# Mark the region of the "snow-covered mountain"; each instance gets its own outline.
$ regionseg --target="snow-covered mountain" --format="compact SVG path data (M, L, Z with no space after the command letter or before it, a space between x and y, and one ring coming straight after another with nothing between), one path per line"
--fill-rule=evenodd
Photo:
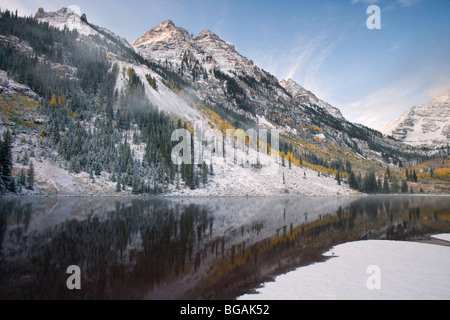
M332 106L328 103L323 101L318 98L311 92L307 90L301 86L291 79L286 80L282 80L280 83L292 96L296 101L302 104L305 104L324 109L326 111L335 117L339 119L344 120L344 118L339 109Z
M217 69L229 75L243 75L252 76L259 80L263 77L267 79L274 78L256 66L249 60L238 53L233 45L220 39L216 34L209 30L205 30L194 36L184 29L176 26L173 21L169 20L160 24L146 33L144 36L132 42L132 45L138 49L142 56L150 60L164 64L169 64L174 68L184 69L192 64L201 65L203 70L212 74L213 69ZM200 76L198 80L202 80Z
M131 44L107 29L89 23L85 15L80 16L68 9L64 8L55 12L46 12L41 8L34 18L61 30L77 30L78 34L67 34L96 52L101 52L100 59L107 61L111 73L115 70L113 111L116 122L121 108L119 96L127 94L131 82L136 81L141 83L145 97L151 105L171 116L171 121L183 120L191 125L199 120L203 125L223 130L230 127L244 130L263 127L280 131L282 153L291 155L298 163L292 169L282 165L276 177L261 175L254 167L239 163L222 162L214 165L214 178L203 188L196 189L167 187L172 194L189 195L240 195L249 193L253 195L308 194L321 195L353 193L348 187L337 185L333 176L337 170L344 171L343 164L350 159L363 169L374 165L385 168L387 161L393 164L408 157L416 151L373 130L347 121L338 110L292 80L281 81L240 54L233 45L225 41L208 29L195 36L168 20L155 27ZM61 193L71 193L75 181L88 180L86 172L82 178L73 174L69 180L60 178L67 174L64 168L52 170L50 160L36 164L37 176L53 176L53 187ZM49 61L53 72L61 76L78 80L77 64L70 63L68 58L71 53L62 51L58 60L45 54L38 57L39 61ZM128 135L131 150L137 163L142 163L148 140L139 142L139 132L134 124ZM33 48L16 37L0 35L0 43L33 57ZM105 116L96 109L84 125L87 129L95 124L88 122ZM87 186L101 193L103 188L81 183L76 192ZM97 177L96 181L115 189L106 176L102 176L104 181ZM97 103L100 109L105 102L99 99ZM310 166L301 165L302 160L307 161ZM56 182L68 180L67 185ZM318 174L313 167L323 172Z
M66 28L71 31L74 30L78 31L81 34L86 36L97 35L103 38L105 33L113 37L118 40L122 44L130 48L131 47L127 40L115 34L107 29L99 27L95 28L89 24L86 16L84 13L81 17L69 8L63 8L55 12L46 12L43 8L39 8L38 12L36 13L35 17L38 21L45 22L49 23L49 25L62 30Z
M446 147L450 141L450 90L430 101L428 105L415 106L406 112L399 118L392 121L384 125L380 130L384 134L392 136L397 139L408 144L419 147Z
M136 50L146 59L169 69L183 79L189 86L189 90L203 105L211 107L231 121L241 126L252 122L256 125L277 128L283 133L311 144L317 144L326 149L338 147L350 148L364 157L371 156L379 158L379 152L373 152L371 145L376 144L378 149L394 149L399 147L384 139L374 130L350 123L342 116L341 112L292 80L280 81L274 76L257 66L250 60L239 53L233 45L225 41L208 29L195 36L184 29L175 25L173 21L169 20L160 24L132 43ZM320 128L319 132L310 128Z

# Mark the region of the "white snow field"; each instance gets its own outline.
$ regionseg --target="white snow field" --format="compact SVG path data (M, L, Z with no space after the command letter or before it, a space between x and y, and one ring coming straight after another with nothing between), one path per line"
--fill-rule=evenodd
M325 262L303 267L283 275L276 277L274 282L265 283L259 290L257 294L248 294L237 298L241 300L445 300L450 299L450 247L412 242L377 240L352 242L336 246L324 255L332 258ZM450 237L447 233L446 238Z
M432 235L431 238L432 238L445 241L450 242L450 234L439 234L437 235Z

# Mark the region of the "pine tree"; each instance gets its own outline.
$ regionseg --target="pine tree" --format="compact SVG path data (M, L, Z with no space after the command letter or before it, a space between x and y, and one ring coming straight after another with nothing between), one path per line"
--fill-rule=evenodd
M22 168L20 173L19 180L19 185L23 187L27 186L26 185L26 176L23 168Z
M398 193L400 189L399 181L398 181L397 177L394 176L393 181L391 188L392 192L394 193Z
M416 173L416 170L414 169L412 177L412 181L414 182L418 182L418 177Z
M358 190L359 188L354 171L351 171L349 175L349 186L353 189Z
M408 191L408 185L406 180L404 180L402 181L401 192L403 193L407 193Z
M390 193L389 181L388 178L387 173L384 178L383 188L383 192L387 194Z
M202 167L202 179L203 185L205 188L208 182L208 168L205 162L203 162Z
M6 191L6 185L5 185L1 176L2 170L1 166L0 169L0 194L4 194Z
M26 181L27 187L27 189L32 190L34 189L34 185L35 181L34 182L35 176L33 163L31 160L30 163L27 173Z
M338 183L338 185L341 185L341 178L339 170L336 175L336 180Z
M3 138L0 142L0 159L1 173L1 177L7 188L10 192L15 192L15 183L13 183L13 179L11 175L13 166L12 157L12 148L13 138L11 133L8 128L3 134Z
M114 191L119 192L121 192L121 183L120 179L121 181L120 177L121 177L119 173L117 177L116 190Z

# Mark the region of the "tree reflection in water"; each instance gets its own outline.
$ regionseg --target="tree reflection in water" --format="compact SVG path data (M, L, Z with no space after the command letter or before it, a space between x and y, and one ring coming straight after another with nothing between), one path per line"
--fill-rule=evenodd
M429 233L450 232L450 197L373 196L369 197L334 198L270 198L181 199L41 198L0 198L0 299L231 299L253 288L270 277L296 267L323 260L322 253L334 245L349 241L365 239L418 239ZM71 265L79 265L82 273L82 290L71 291L66 288L66 268Z

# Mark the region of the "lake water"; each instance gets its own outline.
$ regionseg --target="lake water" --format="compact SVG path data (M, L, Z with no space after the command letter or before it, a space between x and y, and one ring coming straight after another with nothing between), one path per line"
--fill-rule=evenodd
M0 299L234 299L275 276L301 266L324 260L322 254L333 246L350 241L369 239L414 240L424 239L429 234L450 232L450 196L368 196L362 197L265 198L129 198L49 197L0 198ZM81 290L68 290L66 283L68 277L67 268L73 265L79 266L81 273Z

